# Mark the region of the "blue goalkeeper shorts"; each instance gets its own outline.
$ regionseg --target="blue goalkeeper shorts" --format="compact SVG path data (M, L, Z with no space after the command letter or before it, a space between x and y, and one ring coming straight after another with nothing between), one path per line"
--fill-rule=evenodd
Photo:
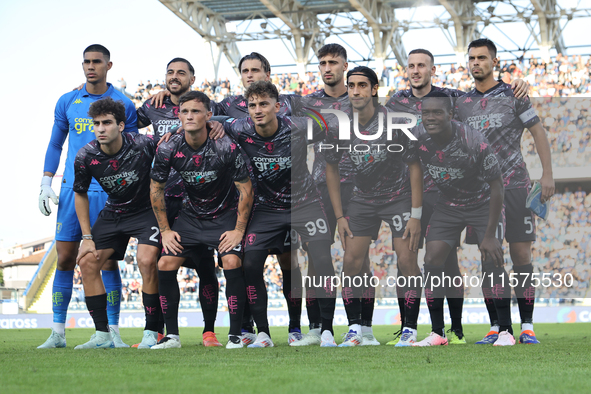
M70 188L62 187L60 191L57 217L55 241L79 242L82 238L82 233L75 209L75 192ZM104 207L108 197L107 193L100 191L88 191L89 209L89 214L91 226L94 224L100 212Z

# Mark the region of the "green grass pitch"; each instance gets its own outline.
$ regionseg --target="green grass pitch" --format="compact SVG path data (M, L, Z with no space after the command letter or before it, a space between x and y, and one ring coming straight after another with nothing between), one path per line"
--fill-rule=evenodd
M591 324L536 324L536 334L542 345L517 345L508 348L474 345L487 331L488 327L481 325L465 325L465 334L470 344L429 348L396 348L389 346L345 348L288 347L286 328L272 328L276 348L227 350L223 348L204 348L201 344L201 328L181 328L182 349L157 350L128 349L74 350L75 345L86 342L92 333L92 329L67 329L67 349L39 350L35 347L44 342L50 331L46 329L2 330L0 342L0 393L143 393L294 392L302 393L329 392L468 393L528 393L591 392ZM377 339L384 344L392 338L393 326L378 326L373 328ZM142 329L120 329L125 342L131 345L141 339ZM420 326L418 339L423 339L429 332L428 326ZM227 328L218 328L220 341L225 345ZM346 327L336 327L337 344Z

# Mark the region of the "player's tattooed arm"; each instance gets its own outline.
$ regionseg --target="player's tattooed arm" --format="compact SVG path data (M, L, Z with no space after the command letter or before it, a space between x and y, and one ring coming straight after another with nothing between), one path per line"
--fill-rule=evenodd
M80 225L83 237L91 235L91 227L89 215L89 202L87 193L81 193L75 192L75 209ZM92 253L98 261L99 257L93 240L89 239L83 238L76 260L77 265L83 257L88 253Z
M406 229L402 238L405 239L410 235L409 249L413 251L418 251L418 247L421 234L421 226L420 215L418 211L422 211L423 193L423 173L420 161L413 161L408 164L410 174L411 194L413 213L407 223ZM418 214L413 214L416 210Z
M179 234L171 230L166 213L166 209L164 193L165 182L158 182L153 179L152 178L150 186L150 195L152 207L159 226L162 239L163 250L168 253L169 251L176 255L181 252L183 248L180 244L181 239Z
M489 181L491 195L490 200L488 225L482 242L480 245L480 249L482 256L482 261L492 261L496 266L501 267L503 266L503 251L500 243L496 236L497 227L500 219L503 206L504 194L504 186L502 176Z
M346 233L350 238L354 238L351 232L348 224L348 220L344 216L341 199L339 163L333 163L327 162L326 167L326 182L330 198L337 221L339 235L344 249L346 249Z
M239 199L237 213L237 222L234 230L223 233L220 238L220 243L218 249L222 254L231 250L241 243L245 233L247 224L253 204L254 196L251 180L247 177L234 183L239 193Z
M532 135L534 139L535 146L541 161L543 171L540 181L542 188L541 202L543 203L551 198L555 191L555 184L553 174L551 156L551 150L545 130L540 121L528 129Z

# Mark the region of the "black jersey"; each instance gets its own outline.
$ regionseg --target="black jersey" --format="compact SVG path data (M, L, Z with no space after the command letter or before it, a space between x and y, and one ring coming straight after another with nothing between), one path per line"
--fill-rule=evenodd
M417 129L418 141L412 141L410 150L413 157L420 157L422 164L430 174L433 180L442 194L442 200L449 206L473 206L488 201L490 197L490 189L489 182L500 177L501 173L498 161L485 137L478 131L469 126L456 121L452 121L453 136L450 142L444 146L437 145L421 125Z
M162 107L158 108L150 104L150 100L146 100L142 106L137 110L138 120L145 125L153 124L154 136L161 137L167 133L173 131L176 127L180 127L182 123L178 117L179 106L174 104L169 96L165 97ZM175 170L171 170L171 172L165 186L165 196L170 197L175 197L179 198L183 196L184 189L180 175Z
M87 193L92 178L96 179L103 189L109 196L104 209L116 213L133 213L143 211L151 208L150 195L150 181L149 174L156 148L156 143L151 137L137 134L122 133L123 143L122 148L113 156L105 154L100 148L99 143L95 140L89 143L80 149L75 160L75 179L73 190L78 193Z
M393 112L408 113L413 114L417 119L417 126L421 124L422 116L422 98L418 98L413 94L412 89L407 89L396 92L388 101L386 107ZM451 97L459 97L467 93L454 89L437 87L432 85L431 88L431 92L439 92ZM437 188L428 171L423 167L424 178L423 182L424 192L437 191ZM418 127L412 128L413 134Z
M214 116L229 116L233 118L246 118L250 117L248 110L248 100L242 95L235 95L226 98L218 103L212 101L210 107ZM278 115L283 116L292 115L292 100L299 99L299 96L291 95L279 95L279 102L281 107Z
M366 125L355 125L353 114L350 114L351 121L349 129L350 139L342 140L332 131L337 129L331 127L328 136L328 141L339 149L333 148L324 151L327 163L339 163L342 155L345 150L350 157L354 168L354 190L352 200L373 205L381 205L411 194L410 177L407 163L418 161L418 158L409 156L409 137L400 130L392 130L392 139L388 140L386 130L387 108L380 106ZM383 127L381 136L375 140L367 140L357 137L353 131L355 127L361 135L375 135L378 131L381 122Z
M226 136L215 141L208 138L205 143L195 150L188 145L185 139L185 132L171 137L169 141L160 145L157 150L151 174L152 179L161 183L167 180L171 168L176 170L181 176L184 184L186 193L184 209L192 216L197 218L212 219L237 206L238 198L238 193L234 183L248 178L248 172L241 153L241 149L230 138Z
M308 111L314 111L320 113L320 109L332 109L346 111L350 108L348 93L346 93L337 98L332 97L327 95L323 89L312 93L306 96L301 99L301 104L296 107L298 111L297 115L299 116ZM326 183L326 159L324 153L320 148L320 142L314 145L314 154L315 152L312 174L314 180L317 184ZM343 154L339 167L339 171L341 183L349 183L353 182L353 165L347 153Z
M530 184L529 175L521 151L521 140L524 128L528 128L536 124L540 121L528 98L522 99L516 99L510 85L502 82L485 92L480 92L475 89L456 101L455 116L462 122L467 124L483 133L490 143L500 163L506 189L523 188L528 188Z
M250 117L241 119L228 119L224 124L225 132L239 143L251 163L255 179L255 202L279 210L285 210L293 208L320 200L318 191L307 167L306 163L307 143L307 118L297 117L278 117L278 129L271 137L263 137L256 132L255 126ZM322 140L326 137L326 126L313 123L313 141Z

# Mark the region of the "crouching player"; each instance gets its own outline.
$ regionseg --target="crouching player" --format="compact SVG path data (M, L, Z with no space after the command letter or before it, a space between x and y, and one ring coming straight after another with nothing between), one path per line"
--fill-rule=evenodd
M241 324L246 293L242 266L242 241L253 202L252 186L240 148L227 136L214 141L208 137L206 125L211 116L209 97L200 92L192 91L181 96L179 103L180 108L179 115L185 133L174 135L168 142L161 144L156 155L152 172L151 196L152 204L162 236L163 254L158 263L158 270L160 300L166 324L167 334L153 349L181 348L178 326L178 313L180 294L176 276L179 268L192 251L203 250L204 246L217 248L224 270L227 283L226 292L230 321L228 348L243 348L241 340ZM168 220L164 196L165 184L172 168L181 175L186 191L186 203L171 230ZM201 260L202 265L209 260Z
M514 345L511 327L510 294L509 279L503 265L503 251L499 241L502 237L497 228L503 205L503 179L498 161L487 140L481 133L464 124L452 120L452 101L444 94L433 93L431 97L424 97L422 105L422 122L412 151L417 155L441 192L440 198L436 204L427 229L424 273L426 281L425 295L432 323L432 333L425 339L412 346L448 345L444 330L443 300L446 292L443 284L444 263L464 228L468 225L473 227L478 237L478 242L482 257L482 292L492 292L502 331L496 345ZM435 278L441 279L439 285Z
M143 300L146 317L145 332L139 348L148 348L156 344L158 320L158 280L156 266L160 249L160 239L158 226L150 204L149 191L150 186L149 173L156 149L156 143L149 137L136 134L122 133L125 127L125 105L108 98L92 103L88 113L93 119L95 139L79 150L75 162L75 181L74 185L76 213L82 229L83 239L76 261L80 267L82 275L87 307L94 321L96 332L87 343L75 347L79 349L112 348L114 344L108 325L107 312L107 296L100 272L107 259L122 260L130 237L138 238L137 262L143 281ZM93 176L109 196L105 206L91 230L89 215L89 202L87 192Z

